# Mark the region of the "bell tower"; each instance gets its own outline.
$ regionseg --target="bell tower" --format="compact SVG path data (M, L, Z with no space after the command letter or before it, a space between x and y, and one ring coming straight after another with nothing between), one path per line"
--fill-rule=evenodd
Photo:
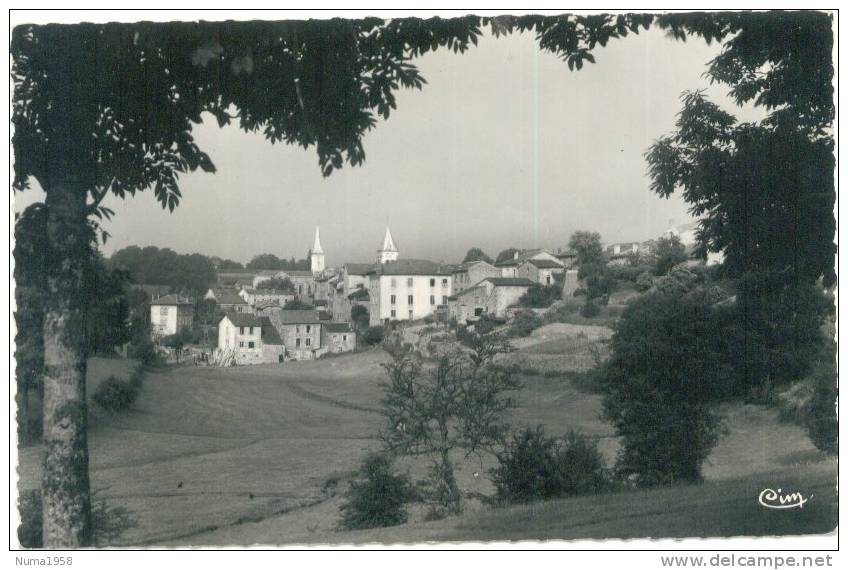
M320 243L319 227L316 226L314 243L310 252L310 264L312 273L316 275L322 272L325 267L325 258L323 250Z
M383 264L398 260L399 252L392 238L389 228L387 226L382 246L377 252L377 260L379 264Z

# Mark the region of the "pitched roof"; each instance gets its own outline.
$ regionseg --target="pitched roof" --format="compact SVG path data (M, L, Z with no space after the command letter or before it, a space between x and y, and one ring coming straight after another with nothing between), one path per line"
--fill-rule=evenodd
M324 299L315 299L312 304L316 307L324 307L328 306L328 301Z
M320 323L318 312L314 310L301 310L283 310L274 312L274 316L278 318L281 324L305 324Z
M256 302L254 306L256 310L264 310L275 307L281 307L278 300L274 299L270 299L268 300L264 300Z
M343 266L348 275L366 275L372 268L376 265L372 263L347 263Z
M563 268L562 264L546 259L531 259L526 261L532 264L538 268L546 269L547 268Z
M332 319L332 314L330 311L324 310L320 310L319 309L318 314L319 321L331 321Z
M194 303L190 298L182 296L175 294L170 294L151 300L150 303L152 305L156 305L160 306L169 305L190 305Z
M278 331L273 325L269 317L264 316L259 318L261 325L261 336L262 340L265 344L276 345L282 345L283 343Z
M298 278L300 277L305 278L307 277L311 279L315 277L312 272L308 270L283 270L280 272L284 273L291 278Z
M496 267L511 266L517 265L524 261L528 260L534 256L544 252L553 255L550 251L540 248L519 250L514 258L509 259L494 263Z
M495 266L491 263L481 259L467 262L460 263L462 264L452 266L453 273L464 273L468 271L473 265L482 263L487 265L491 267Z
M253 327L262 325L261 317L258 317L251 313L228 312L220 319L228 318L232 322L234 326L240 326L238 327L246 326Z
M481 283L487 281L496 286L532 286L534 282L525 278L503 277L489 277L482 280Z
M326 323L323 325L325 332L336 333L348 333L353 331L351 323L343 322L335 322L333 323Z
M451 275L451 271L448 267L438 263L427 260L417 259L401 259L399 260L374 266L368 274L387 275Z
M216 302L220 305L247 305L248 303L242 297L235 293L229 291L225 291L218 295L216 293Z

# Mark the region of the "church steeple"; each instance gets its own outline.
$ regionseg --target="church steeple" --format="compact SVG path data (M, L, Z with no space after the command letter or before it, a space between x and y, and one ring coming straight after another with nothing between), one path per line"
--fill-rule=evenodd
M310 262L312 274L317 274L323 271L325 267L324 253L320 243L319 227L316 226L314 243L312 248L310 251Z
M390 230L387 226L382 246L377 252L378 254L377 259L379 264L384 264L388 262L395 261L398 259L399 253L391 235Z

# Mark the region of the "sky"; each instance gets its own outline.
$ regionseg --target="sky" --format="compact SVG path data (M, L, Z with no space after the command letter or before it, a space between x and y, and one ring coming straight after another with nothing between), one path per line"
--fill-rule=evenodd
M672 131L682 91L705 88L713 100L743 119L754 111L735 108L722 86L711 86L702 73L721 47L694 39L678 43L654 28L595 49L596 63L574 72L553 55L539 50L531 33L484 39L464 55L441 50L413 60L427 81L422 91L408 90L397 92L397 110L363 138L367 159L362 167L347 166L324 179L314 149L269 144L260 134L247 134L232 126L220 129L212 118L195 128L196 143L210 155L218 170L215 174L197 172L181 176L182 202L172 214L162 209L150 190L123 201L110 196L103 202L117 214L106 227L112 236L102 249L106 255L129 245L168 247L180 253L201 253L245 262L262 253L304 258L318 225L328 266L373 261L388 224L402 257L457 263L470 247L479 247L493 256L506 247L566 247L569 236L576 230L598 231L606 243L656 238L674 221L679 224L692 220L681 198L661 199L650 191L644 153L655 139ZM15 196L16 211L44 196L37 189Z

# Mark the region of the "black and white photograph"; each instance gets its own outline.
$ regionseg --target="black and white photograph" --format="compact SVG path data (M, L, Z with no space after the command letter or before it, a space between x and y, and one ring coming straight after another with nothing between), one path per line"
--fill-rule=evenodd
M761 567L833 565L828 550L838 550L837 214L838 14L837 10L559 10L137 11L9 10L10 544L16 565L62 565L79 551L151 551L279 549L686 549L817 550L789 562L775 551ZM655 555L648 567L749 566L740 553L726 564ZM137 563L156 564L155 554L138 553Z

